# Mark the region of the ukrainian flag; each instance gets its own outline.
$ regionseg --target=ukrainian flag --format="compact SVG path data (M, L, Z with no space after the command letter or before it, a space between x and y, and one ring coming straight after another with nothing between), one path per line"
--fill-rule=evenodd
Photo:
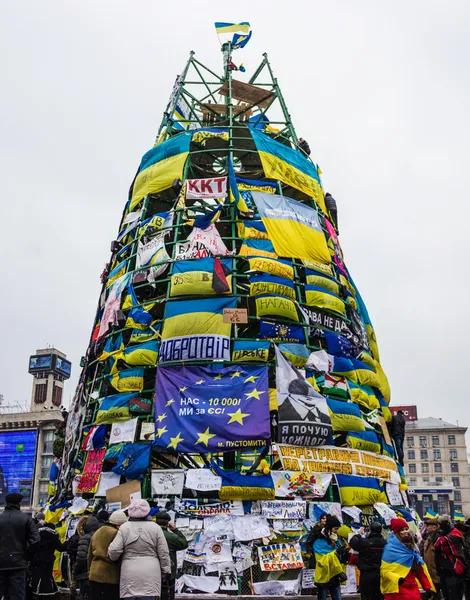
M270 179L279 180L288 185L305 193L314 198L317 204L324 214L327 214L323 193L318 172L313 163L307 159L301 151L293 149L279 142L274 140L267 135L255 129L251 129L251 133L257 149L259 153L265 175Z
M135 396L135 393L128 393L126 394L117 394L104 397L100 402L100 406L95 419L95 424L110 424L116 422L125 421L131 418L129 407L130 399Z
M255 297L256 311L257 317L266 316L274 316L283 317L298 322L299 320L295 304L292 300L280 296L268 295L270 296Z
M274 260L267 257L249 257L248 260L250 271L256 271L287 279L294 280L294 269L291 261L283 259Z
M332 278L327 277L323 275L309 269L306 269L306 283L317 288L324 290L336 296L339 296L339 284Z
M149 341L138 345L130 346L123 350L121 354L115 358L116 360L121 359L125 361L127 365L136 366L152 366L156 365L158 355L159 341Z
M384 399L380 393L378 393L378 399L382 412L384 418L386 422L387 423L391 422L392 418L392 414L387 404Z
M354 402L365 407L369 410L375 410L379 408L380 404L378 399L373 390L371 386L365 385L360 385L353 382L349 380L349 388L351 397Z
M341 501L342 505L347 506L357 506L372 505L377 502L387 502L377 480L373 478L355 476L353 475L345 475L335 474L336 479L340 493Z
M114 389L119 392L124 392L141 391L144 387L144 369L140 368L134 368L132 369L128 369L108 376L111 384Z
M430 585L430 589L435 590L432 580L423 559L417 550L412 550L403 544L392 534L388 540L383 553L380 571L381 592L384 594L399 594L399 589L400 581L406 578L415 562L423 569L424 573L427 578Z
M334 312L341 315L345 315L345 304L340 298L318 287L311 285L304 285L307 306L312 306Z
M300 368L304 367L309 357L310 353L306 346L302 344L292 343L285 343L283 344L279 344L279 349L286 359L290 361L294 366Z
M336 550L340 547L340 543L338 542L336 547L332 547L325 538L320 538L314 541L314 551L316 562L316 566L314 576L314 582L318 584L328 584L332 578L342 573L343 573L343 567L337 555Z
M439 517L439 513L438 513L433 510L429 508L424 516L425 519L436 519L436 521Z
M251 194L277 254L282 257L305 259L312 260L327 264L331 264L331 259L323 230L316 210L296 201L284 196L253 191Z
M124 260L124 261L115 267L108 275L108 277L106 281L106 288L109 288L111 285L113 283L123 275L126 273L127 264L127 260Z
M464 522L465 520L465 515L459 510L454 510L453 517L454 521Z
M207 257L196 260L180 261L176 261L173 266L173 273L171 278L170 297L190 295L218 295L213 287L214 265L214 258ZM232 259L219 259L227 271L231 271L226 277L229 289L226 293L232 293L232 277L231 273Z
M246 34L250 33L251 26L250 28L250 22L233 23L219 22L215 22L216 31L218 35L222 34L231 33L242 33Z
M296 296L295 292L294 285L291 281L282 278L264 274L258 275L250 275L249 279L250 285L249 287L250 291L250 296L271 295L280 295L295 300Z
M334 432L347 431L352 432L365 431L365 426L360 409L353 403L335 400L330 398L326 398L333 430Z
M269 353L271 342L236 340L233 345L232 362L267 362L269 357Z
M125 325L126 328L130 328L142 330L147 330L151 324L153 319L151 314L146 311L143 307L137 306L139 307L132 308L128 313Z
M245 213L249 213L250 209L247 205L244 198L240 193L238 187L234 169L233 164L231 158L229 158L228 165L228 180L230 191L230 201L235 203L239 211Z
M269 239L265 226L261 220L255 220L251 221L239 221L237 224L238 234L241 239Z
M174 136L168 140L154 147L145 154L142 159L139 170L134 182L131 199L128 210L132 211L147 194L156 194L171 187L175 179L181 179L186 161L189 154L190 144L192 132L183 132Z
M110 336L107 340L104 346L103 351L98 358L99 361L102 361L119 352L124 348L122 333L121 332L114 342Z
M249 239L244 241L241 247L239 252L239 256L246 257L251 257L255 256L258 257L277 258L277 255L274 249L272 242L268 239Z
M351 448L375 453L380 454L381 450L381 446L378 437L376 433L372 431L364 431L360 432L348 433L347 440Z

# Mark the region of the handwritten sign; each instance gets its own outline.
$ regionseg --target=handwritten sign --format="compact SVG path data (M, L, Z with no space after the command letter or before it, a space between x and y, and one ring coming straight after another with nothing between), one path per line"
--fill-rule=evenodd
M222 481L221 477L213 473L208 469L191 469L187 471L186 480L186 488L198 491L216 491L220 490Z
M284 470L302 471L308 473L336 473L376 478L393 483L400 483L400 478L395 461L389 457L379 456L374 453L347 448L338 448L333 446L311 447L300 447L283 444L279 444L279 453L282 465Z
M266 546L262 546L258 547L259 563L262 571L278 571L283 570L303 568L304 564L302 558L300 547L299 543L284 543L280 544L274 544Z
M184 484L184 471L180 470L159 470L152 470L151 477L151 483L152 495L179 495L182 493Z
M247 309L237 308L232 309L230 308L224 308L223 311L223 322L225 323L240 324L244 324L248 323L248 318Z
M263 501L261 505L262 513L264 517L272 519L302 519L306 518L306 509L307 505L305 501L299 500L294 500L290 501L284 500L274 500L272 501Z
M229 501L206 504L199 505L197 500L189 499L175 499L175 511L179 512L188 513L195 516L211 516L219 514L230 514L244 516L244 510L242 501Z

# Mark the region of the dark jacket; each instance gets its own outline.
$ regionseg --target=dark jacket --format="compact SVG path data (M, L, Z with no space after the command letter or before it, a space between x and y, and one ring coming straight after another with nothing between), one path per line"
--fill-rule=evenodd
M37 528L30 516L21 512L18 505L7 504L4 511L0 516L0 570L11 569L26 569L28 558L28 551L34 551L40 539Z
M31 566L40 566L46 564L53 564L55 559L55 551L64 552L68 544L60 542L59 534L53 529L47 526L43 526L38 529L40 540L32 557L31 562Z
M76 580L87 579L88 577L88 552L91 539L95 531L99 530L99 523L96 517L90 516L83 525L84 534L80 538L78 542L75 569L75 576Z
M392 437L397 438L405 438L405 431L406 421L404 415L400 414L396 414L392 416L391 431Z
M377 533L371 533L366 539L358 535L353 536L349 542L352 549L358 553L358 559L357 566L361 572L368 572L372 571L379 572L380 570L383 551L386 543L381 534Z
M166 527L162 527L163 532L169 549L171 564L171 580L176 579L177 569L177 551L185 550L188 546L188 543L183 533L176 529L172 531Z

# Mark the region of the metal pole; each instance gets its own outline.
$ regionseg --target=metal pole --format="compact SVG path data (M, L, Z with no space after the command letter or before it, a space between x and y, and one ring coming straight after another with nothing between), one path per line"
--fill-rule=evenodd
M286 122L288 128L293 141L297 144L298 140L297 135L293 126L290 113L289 113L277 80L274 76L273 72L270 65L268 58L267 53L262 54L264 55L266 61L266 65L269 71L277 97L278 97Z

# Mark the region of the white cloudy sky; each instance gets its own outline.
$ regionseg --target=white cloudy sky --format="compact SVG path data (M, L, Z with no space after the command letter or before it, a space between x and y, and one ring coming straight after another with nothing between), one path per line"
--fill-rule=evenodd
M382 2L371 0L237 2L136 0L3 0L0 10L1 118L0 163L2 184L2 259L1 264L3 342L0 347L0 391L9 403L28 401L32 378L27 374L28 357L35 349L52 343L73 361L73 376L66 386L66 397L72 395L80 357L85 353L100 288L99 276L109 256L109 241L114 239L127 191L141 156L151 145L174 80L192 48L201 61L218 70L222 63L213 20L250 21L254 31L251 43L235 57L252 70L267 50L299 135L309 140L313 157L322 167L324 184L339 202L341 239L346 258L374 322L384 366L390 378L394 404L418 404L420 416L435 416L470 426L467 407L468 315L466 296L468 285L469 104L470 4L464 0L446 3L429 0Z

